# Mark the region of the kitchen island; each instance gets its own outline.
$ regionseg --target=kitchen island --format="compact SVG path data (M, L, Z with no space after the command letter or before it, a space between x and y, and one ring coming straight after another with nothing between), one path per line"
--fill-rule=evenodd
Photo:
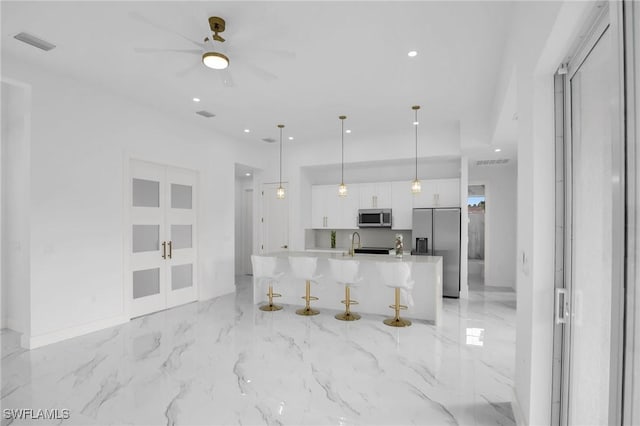
M318 257L318 268L316 274L321 275L317 283L311 285L311 295L320 299L312 302L312 306L320 310L327 309L335 311L345 310L341 301L345 297L344 286L337 284L332 276L328 260L330 258L341 260L356 260L360 262L360 274L363 278L358 285L351 290L351 299L359 301L357 305L352 305L351 311L363 314L393 315L393 309L388 307L394 302L394 290L381 281L375 262L403 262L411 264L412 278L415 282L412 294L414 304L400 315L410 319L427 320L439 326L442 315L442 256L418 256L406 255L401 258L389 255L373 255L357 254L353 257L340 253L306 251L290 252L286 251L265 254L265 256L275 256L278 260L278 271L285 272L279 284L274 284L274 292L282 294L281 298L274 299L274 303L299 307L304 306L305 282L292 276L287 257L293 256ZM255 277L254 280L254 303L264 303L267 299L265 288L255 288Z

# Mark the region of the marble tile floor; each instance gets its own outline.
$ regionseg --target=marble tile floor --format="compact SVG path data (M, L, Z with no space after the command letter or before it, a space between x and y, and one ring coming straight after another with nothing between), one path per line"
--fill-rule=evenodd
M383 325L382 316L366 315L359 321L349 323L334 320L335 311L324 311L316 317L297 317L292 305L279 312L263 312L253 305L250 279L240 279L237 293L172 309L132 320L126 324L30 351L18 348L18 334L7 330L2 331L1 389L0 402L1 408L69 409L68 420L1 420L2 425L265 425L513 425L511 404L514 369L515 331L515 292L490 292L472 291L468 300L444 299L444 324L439 327L416 320L410 328L396 329Z

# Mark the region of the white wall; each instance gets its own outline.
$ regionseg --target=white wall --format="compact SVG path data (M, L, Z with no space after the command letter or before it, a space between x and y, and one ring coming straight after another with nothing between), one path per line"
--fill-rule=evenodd
M113 96L106 90L88 83L35 69L13 57L3 55L3 73L7 76L18 76L32 86L31 195L31 344L36 346L128 319L123 286L124 263L127 255L123 251L124 193L129 157L197 170L200 178L199 245L199 299L206 299L234 291L234 163L261 165L262 147L228 139L213 132L214 124L194 115L193 121L181 121L123 98Z
M27 87L2 81L2 223L2 327L7 327L19 332L29 334L29 276L30 228L28 211L30 194L29 180L30 147L29 134L29 111L30 94Z
M515 288L516 280L516 236L517 202L516 198L517 172L515 165L498 165L494 166L470 166L469 171L469 184L484 184L487 198L487 204L485 216L485 285L509 287Z

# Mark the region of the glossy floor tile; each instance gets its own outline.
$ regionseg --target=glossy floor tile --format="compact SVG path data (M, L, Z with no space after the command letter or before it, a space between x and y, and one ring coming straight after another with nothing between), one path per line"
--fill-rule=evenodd
M253 305L250 279L240 279L237 293L204 302L194 303L134 320L130 323L31 351L19 350L17 334L4 330L2 334L1 408L69 409L68 420L2 420L2 424L119 425L354 425L448 425L514 425L511 406L515 341L515 292L473 290L468 300L444 299L444 324L439 327L415 320L410 328L396 329L383 325L381 316L365 315L357 322L336 321L333 316L339 308L313 317L296 316L293 305L276 312L263 312Z

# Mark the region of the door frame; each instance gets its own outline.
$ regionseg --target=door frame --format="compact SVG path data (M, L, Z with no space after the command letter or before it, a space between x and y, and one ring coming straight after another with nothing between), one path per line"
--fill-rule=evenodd
M625 121L624 112L625 95L624 90L625 79L623 57L624 53L622 17L622 4L618 2L610 2L603 7L592 23L584 40L577 48L568 63L563 85L564 107L564 236L564 287L568 292L570 312L573 312L574 297L572 290L572 198L572 124L571 107L572 103L570 87L571 80L606 31L611 31L612 40L616 49L613 53L619 84L617 88L619 96L612 136L614 148L612 158L614 162L613 170L620 178L613 190L613 204L622 208L613 210L612 218L614 231L613 239L614 243L612 256L613 262L611 310L611 325L609 379L609 424L621 424L623 411L622 394L624 382L624 320L625 280L628 262L625 258L627 240L630 236L625 217L629 208L625 194L626 182L625 157L627 147L624 136ZM568 413L571 353L571 319L574 314L569 314L569 323L563 325L562 338L561 389L559 419L551 418L554 423L558 420L563 426L569 423Z
M123 173L122 177L123 193L123 214L122 218L124 227L122 235L123 257L122 283L123 287L122 296L122 311L128 320L132 318L133 283L131 269L132 235L132 218L131 205L132 189L131 185L132 175L132 162L138 162L162 167L191 172L195 175L195 184L197 187L193 192L192 204L194 212L194 221L196 230L192 235L193 250L195 250L193 268L193 277L195 297L194 301L198 301L200 297L199 274L200 266L199 262L198 233L198 227L200 215L200 174L198 170L148 160L132 155L126 151L123 156ZM168 304L165 309L172 308Z

